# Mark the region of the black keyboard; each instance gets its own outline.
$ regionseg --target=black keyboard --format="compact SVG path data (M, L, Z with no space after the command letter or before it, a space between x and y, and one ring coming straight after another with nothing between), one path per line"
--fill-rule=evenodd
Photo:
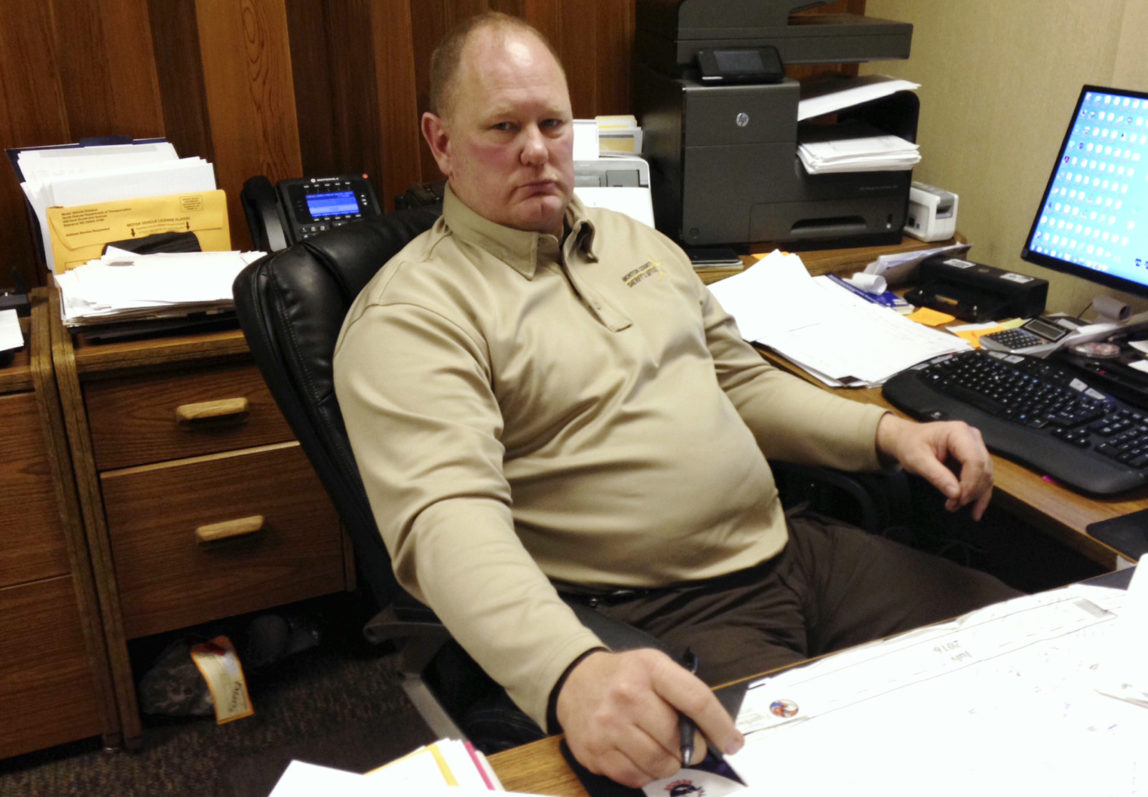
M981 350L940 357L895 375L883 386L883 396L895 406L914 417L926 420L961 419L979 428L989 449L1021 462L1071 488L1093 494L1113 494L1148 484L1148 413L1100 391L1060 364L1032 357Z

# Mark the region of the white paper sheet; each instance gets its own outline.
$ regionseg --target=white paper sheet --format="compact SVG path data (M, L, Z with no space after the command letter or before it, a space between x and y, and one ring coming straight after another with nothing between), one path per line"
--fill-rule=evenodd
M811 278L797 255L775 252L744 271L708 286L725 310L735 317L743 339L769 347L831 386L874 387L904 369L935 356L969 349L969 344L955 336L909 321L899 313L863 300L824 277Z
M953 621L861 647L755 683L747 693L737 724L748 735L745 748L727 761L752 786L748 793L967 795L971 794L1128 795L1144 789L1148 778L1148 712L1140 706L1099 696L1090 686L1095 666L1126 604L1123 590L1076 586L995 605Z
M19 323L18 312L14 309L0 310L0 352L24 348L24 338Z
M1148 571L1148 557L1141 557L1140 562L1144 567L1137 567L1124 598L1124 604L1107 648L1102 652L1100 660L1094 672L1094 685L1099 693L1148 708Z
M70 326L164 313L169 314L192 309L225 308L233 305L232 284L238 272L248 264L263 256L263 252L199 252L140 255L110 247L103 257L55 276L61 295L61 307L64 323Z
M103 196L107 192L118 192L124 188L114 176L119 171L129 175L124 181L128 186L152 169L165 169L180 161L171 142L161 142L100 146L47 148L21 151L16 158L24 181L20 184L37 219L42 238L46 263L50 271L54 271L54 262L46 216L47 208L56 205L78 204L151 195L154 191L124 197ZM171 179L178 181L194 178L198 186L202 176L194 163L186 175L182 173ZM58 181L61 186L61 195L57 197L55 188ZM213 172L209 189L215 189ZM203 163L201 159L195 158L191 162Z
M903 90L916 90L920 84L883 75L873 75L853 77L832 75L805 81L802 86L798 110L798 121L805 120L884 97Z

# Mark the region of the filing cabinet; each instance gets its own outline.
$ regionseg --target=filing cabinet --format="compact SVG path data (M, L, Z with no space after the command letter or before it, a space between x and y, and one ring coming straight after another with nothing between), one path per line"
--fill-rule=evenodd
M129 746L140 736L140 725L134 687L140 673L131 672L127 641L343 590L353 586L353 565L332 504L265 386L238 330L88 345L56 325L55 359L90 545L123 732Z
M106 744L118 743L118 723L93 581L51 363L45 296L34 295L26 347L0 372L0 638L0 759L86 737L102 735Z

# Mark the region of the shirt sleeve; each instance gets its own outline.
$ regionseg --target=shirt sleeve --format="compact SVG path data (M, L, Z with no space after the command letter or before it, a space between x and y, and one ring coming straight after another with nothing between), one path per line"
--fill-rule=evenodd
M493 391L484 346L462 326L434 312L408 304L367 304L352 308L334 358L337 395L366 491L400 584L437 614L452 635L529 715L545 727L547 701L551 689L574 658L602 643L577 620L516 536L512 517L510 489L502 471L501 417Z
M719 383L753 433L767 459L833 467L845 470L874 470L880 467L876 446L876 426L885 412L882 408L845 398L811 384L770 364L749 344L743 340L735 321L703 285L700 297L708 347L713 357Z

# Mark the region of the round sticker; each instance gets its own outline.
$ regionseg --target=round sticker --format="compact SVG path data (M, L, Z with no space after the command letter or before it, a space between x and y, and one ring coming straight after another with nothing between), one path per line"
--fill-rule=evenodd
M772 702L770 706L770 712L776 716L786 718L794 717L798 712L798 707L796 703L791 700L785 699L780 699Z

